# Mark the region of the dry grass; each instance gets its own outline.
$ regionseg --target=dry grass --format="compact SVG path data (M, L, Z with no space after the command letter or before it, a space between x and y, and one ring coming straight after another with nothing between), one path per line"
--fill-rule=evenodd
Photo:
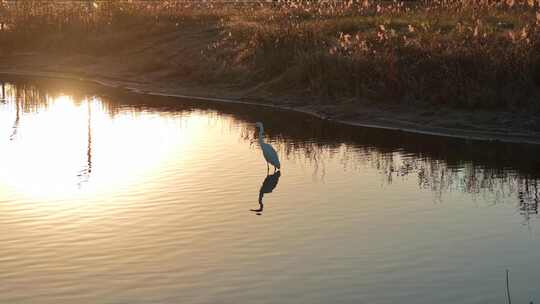
M354 103L363 101L440 105L467 108L484 108L540 111L540 0L472 1L391 2L387 1L296 1L236 3L163 1L29 1L2 1L0 12L4 28L0 33L0 52L7 53L30 51L70 54L81 53L93 56L112 56L126 51L154 37L164 37L152 43L165 45L167 39L185 34L184 28L205 28L212 32L210 42L193 49L199 63L190 67L189 78L250 88L274 94L309 97L316 103ZM164 69L169 62L154 59L140 69Z

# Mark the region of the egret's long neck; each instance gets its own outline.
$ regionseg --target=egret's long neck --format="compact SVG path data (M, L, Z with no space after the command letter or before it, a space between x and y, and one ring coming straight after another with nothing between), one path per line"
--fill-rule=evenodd
M258 141L260 145L263 143L264 143L264 130L262 126L261 126L259 130L259 136Z

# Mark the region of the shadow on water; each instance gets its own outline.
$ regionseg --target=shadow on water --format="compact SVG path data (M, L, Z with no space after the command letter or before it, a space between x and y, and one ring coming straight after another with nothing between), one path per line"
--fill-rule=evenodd
M259 195L258 200L259 208L257 209L252 209L250 210L254 212L258 215L262 215L263 210L264 206L263 201L263 197L264 195L272 192L277 186L281 173L280 171L277 171L270 175L267 175L262 184L259 191Z
M456 191L478 195L493 195L495 203L507 197L515 197L517 207L527 220L537 216L539 191L538 182L540 175L540 146L532 145L473 141L393 131L346 126L318 119L299 113L239 104L220 104L156 96L140 95L87 83L50 79L32 79L16 77L4 79L3 90L2 95L7 104L17 104L17 116L46 107L51 103L55 96L66 94L73 97L74 102L81 104L90 97L99 97L106 112L112 117L121 112L130 111L134 113L142 111L167 112L175 114L188 114L192 112L203 112L209 116L230 118L234 127L240 127L242 140L253 142L254 126L255 121L263 121L266 127L266 139L275 146L282 157L290 158L301 157L313 163L315 168L324 167L325 159L338 158L346 170L355 170L366 166L377 170L385 183L391 184L395 179L415 178L419 188L431 190L437 200L442 201L443 193ZM82 180L87 180L92 170L92 146L91 113L88 109L88 131L87 163L81 174ZM263 208L262 200L265 190L266 178L259 195L260 213Z

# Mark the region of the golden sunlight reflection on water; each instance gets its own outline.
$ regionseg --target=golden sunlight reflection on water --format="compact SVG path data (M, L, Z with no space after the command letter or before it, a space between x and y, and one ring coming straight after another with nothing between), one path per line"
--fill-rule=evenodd
M4 134L2 144L3 157L0 161L0 184L19 195L30 196L35 199L63 198L77 196L104 195L130 183L140 182L164 165L169 158L188 159L190 150L185 145L195 145L198 137L204 134L204 119L196 114L180 119L154 113L138 113L124 112L112 118L101 106L100 101L93 99L75 103L70 97L62 95L52 100L46 111L40 111L26 115L18 124L15 136L8 137ZM3 131L13 132L7 113L3 112L0 117L0 121L7 125L2 126ZM189 125L189 129L181 129L181 124Z

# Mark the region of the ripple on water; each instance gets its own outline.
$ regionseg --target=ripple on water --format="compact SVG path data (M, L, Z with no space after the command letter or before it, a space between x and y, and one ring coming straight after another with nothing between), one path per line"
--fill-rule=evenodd
M79 83L21 79L4 82L6 104L0 104L0 273L0 303L366 303L471 303L504 301L504 269L510 268L514 302L523 302L540 296L534 282L540 279L535 253L540 247L537 237L538 186L537 147L474 142L342 126L299 114L246 106L199 103L159 97L133 96ZM255 121L265 122L265 139L278 150L284 169L271 186L255 133Z

